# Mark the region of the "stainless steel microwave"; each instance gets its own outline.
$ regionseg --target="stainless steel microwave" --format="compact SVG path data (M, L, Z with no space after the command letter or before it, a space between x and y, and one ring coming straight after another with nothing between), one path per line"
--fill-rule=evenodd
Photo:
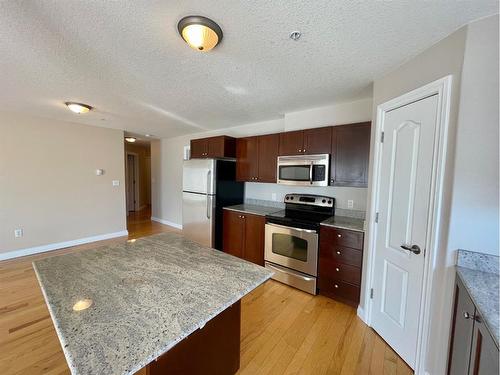
M328 186L329 178L329 170L330 154L320 154L317 155L279 156L277 160L277 183L279 184L305 186Z

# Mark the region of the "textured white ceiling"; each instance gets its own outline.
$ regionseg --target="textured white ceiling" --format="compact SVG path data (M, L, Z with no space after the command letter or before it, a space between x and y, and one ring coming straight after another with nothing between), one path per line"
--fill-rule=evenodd
M149 133L159 137L169 137L209 129L223 128L278 117L286 112L370 96L372 81L473 19L498 12L498 2L494 0L430 1L352 1L259 0L249 1L221 0L179 1L94 1L56 0L23 1L5 0L0 2L0 109L21 111L51 118L128 130L135 133ZM199 53L189 48L178 35L176 26L179 19L188 14L204 14L219 23L225 33L222 44L209 53ZM67 99L95 105L96 110L87 115L75 116L61 104ZM303 35L298 42L288 39L289 32L299 29Z

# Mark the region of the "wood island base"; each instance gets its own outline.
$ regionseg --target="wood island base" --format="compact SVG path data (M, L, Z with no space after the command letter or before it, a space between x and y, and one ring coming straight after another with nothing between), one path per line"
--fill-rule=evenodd
M158 358L137 374L160 375L182 374L187 375L193 374L216 375L234 375L240 367L240 339L241 317L241 303L238 301L208 322L202 329L197 330L180 342L166 353Z

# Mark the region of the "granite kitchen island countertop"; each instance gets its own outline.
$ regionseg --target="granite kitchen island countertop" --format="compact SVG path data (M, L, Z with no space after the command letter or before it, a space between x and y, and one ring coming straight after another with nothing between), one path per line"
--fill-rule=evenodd
M154 360L268 279L273 274L269 270L216 250L201 246L175 233L164 233L127 242L35 261L33 265L70 369L73 374L132 374ZM92 303L86 310L74 311L75 303L91 299Z
M245 213L263 216L280 211L284 208L268 206L249 204L239 204L236 205L224 207L224 209Z

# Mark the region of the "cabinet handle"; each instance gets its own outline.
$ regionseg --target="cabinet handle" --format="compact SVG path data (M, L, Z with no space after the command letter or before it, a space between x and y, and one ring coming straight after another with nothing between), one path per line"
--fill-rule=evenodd
M246 217L243 215L240 217L243 219Z
M340 270L339 268L335 268L335 269L338 273Z
M306 151L306 149L303 149L302 152L305 153Z
M339 255L341 255L341 251L337 251L335 252Z
M299 149L298 152L301 153L302 151L302 149Z
M334 284L334 287L338 289L340 287L336 284Z
M343 236L341 234L337 234L337 237L340 238Z
M464 319L470 319L470 314L466 311L464 311L463 314Z

